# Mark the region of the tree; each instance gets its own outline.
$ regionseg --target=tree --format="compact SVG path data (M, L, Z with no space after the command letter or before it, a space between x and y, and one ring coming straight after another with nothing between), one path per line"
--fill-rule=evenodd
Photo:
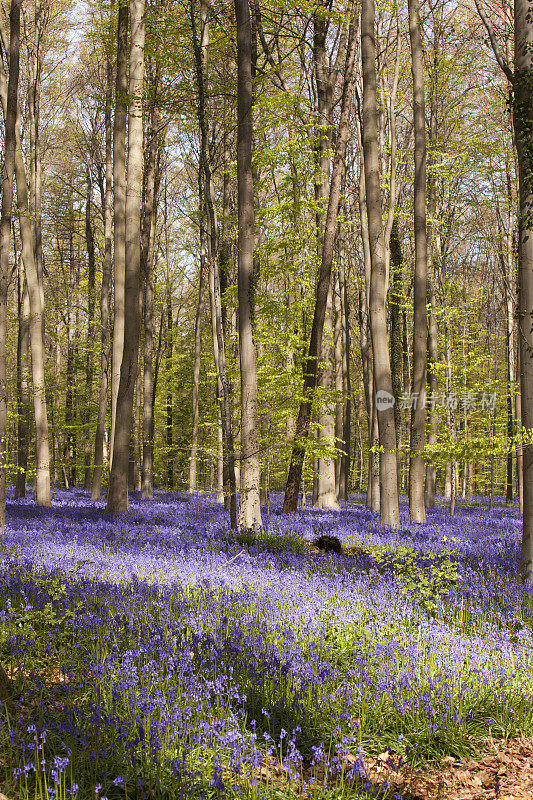
M6 520L6 467L7 449L6 445L7 423L7 374L6 351L8 294L12 273L9 263L13 199L13 177L15 162L16 142L15 129L17 117L20 50L20 11L22 0L12 0L10 14L9 69L8 74L7 101L5 113L4 160L2 175L2 196L0 222L0 530L4 528ZM4 676L0 672L0 684Z
M254 199L252 166L253 104L251 36L251 27L248 0L235 0L237 39L238 90L237 167L238 197L238 282L239 312L239 346L241 374L241 487L239 517L239 527L250 530L262 528L259 494L260 475L259 456L259 439L257 397L257 356L254 338L252 311L254 285Z
M476 0L476 6L487 31L497 62L511 84L514 134L518 165L519 205L518 228L518 321L521 401L521 423L526 435L522 451L523 467L523 530L520 561L522 573L528 579L533 579L533 442L528 441L533 430L533 20L529 0L514 0L514 70L501 53L493 28L481 7L480 0Z
M133 418L133 402L138 363L139 331L140 251L140 222L143 152L142 98L143 94L145 29L144 18L144 0L130 0L131 47L129 65L129 88L130 110L129 116L125 246L125 298L124 343L120 377L115 428L114 451L107 502L108 511L115 514L126 512L128 507L128 461Z
M392 383L385 304L386 290L386 276L385 247L381 214L381 201L379 167L375 35L375 11L374 0L363 0L361 12L361 34L363 85L363 140L366 198L371 258L371 270L369 306L373 353L373 372L380 445L380 522L386 526L399 527L396 443L394 412L392 404Z
M22 154L20 139L20 107L18 107L15 128L16 147L15 152L15 175L17 191L17 205L22 243L22 255L28 288L30 307L30 336L34 408L36 432L36 500L38 505L50 506L49 443L45 380L45 367L43 333L43 319L40 284L35 259L34 238L29 211L28 184ZM3 63L0 61L0 94L4 116L7 120L7 80ZM5 27L0 23L0 36L5 53L9 50Z
M306 446L306 442L309 432L311 412L317 381L318 366L317 360L321 350L323 329L330 283L341 186L349 128L349 120L354 78L354 70L356 39L356 15L352 12L347 43L340 117L338 128L325 227L321 261L317 284L314 314L307 356L304 368L303 400L300 405L285 492L283 507L283 513L292 513L296 512Z
M424 501L425 461L423 453L425 441L425 407L427 362L426 351L427 329L427 295L426 291L427 273L426 198L426 155L424 66L419 5L418 0L409 0L409 25L411 44L413 85L414 149L414 222L415 244L414 306L413 361L413 395L415 399L411 417L411 446L409 492L409 517L412 522L425 523L426 519Z
M116 410L124 342L125 265L126 183L126 130L128 106L128 28L129 8L127 0L120 0L118 8L117 33L117 56L115 94L115 110L113 130L113 211L114 225L113 229L114 243L114 309L111 390L110 466L113 462L116 422Z

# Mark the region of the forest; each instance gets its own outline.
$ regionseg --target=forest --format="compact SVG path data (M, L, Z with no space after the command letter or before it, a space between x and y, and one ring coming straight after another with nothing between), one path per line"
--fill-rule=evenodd
M527 0L130 0L3 0L0 14L0 800L180 800L184 798L366 800L512 800L533 797L533 12Z

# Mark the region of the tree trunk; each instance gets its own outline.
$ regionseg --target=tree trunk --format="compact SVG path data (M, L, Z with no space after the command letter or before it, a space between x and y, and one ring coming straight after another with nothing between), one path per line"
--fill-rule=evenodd
M521 417L522 425L528 433L533 429L533 21L529 0L515 0L515 54L513 116L518 162L519 192L518 249L519 323L521 406ZM523 443L523 534L521 552L521 567L523 575L529 579L533 578L533 443Z
M2 194L0 224L0 530L4 530L6 519L6 472L7 450L7 367L6 352L8 295L12 272L9 263L13 200L13 175L15 162L16 142L15 130L17 117L20 47L20 9L22 0L12 0L10 14L10 30L9 69L5 118L4 149L4 163L2 171ZM0 673L0 682L5 684L3 669Z
M87 176L87 193L85 227L88 264L88 309L87 332L86 365L85 405L84 414L84 488L88 491L91 487L91 447L90 428L93 374L94 370L93 362L94 330L95 282L95 247L91 216L92 194L92 182L89 170Z
M362 144L362 125L358 124L360 163L358 194L364 269L364 288L360 289L359 302L359 321L363 378L368 429L368 474L366 498L366 506L373 512L379 512L380 505L379 476L379 458L375 449L379 446L377 424L375 413L373 382L373 362L369 307L371 268L371 260L364 167L364 154Z
M379 165L376 78L375 27L375 11L374 0L363 0L361 15L363 82L363 141L366 197L372 268L370 286L370 314L373 354L375 398L381 451L380 456L380 521L383 525L399 527L399 520L396 449L396 436L394 416L391 373L385 304L386 264L381 209L381 195L379 179Z
M427 296L426 292L427 268L426 195L426 155L424 66L419 4L418 0L408 0L413 82L413 110L415 143L414 152L414 227L415 249L413 361L413 393L414 401L411 414L410 467L409 500L409 520L421 524L426 522L424 498L425 460L424 456L425 438L427 355Z
M435 448L437 444L438 425L439 423L436 402L438 391L437 363L438 359L438 333L435 309L435 301L433 289L428 278L427 292L428 302L430 309L430 314L427 345L429 366L429 386L431 401L430 405L429 420L428 443L431 448ZM426 479L424 500L426 508L434 508L436 491L436 464L429 462L426 468Z
M339 278L342 301L341 311L342 318L343 351L342 374L342 380L344 400L343 411L343 452L341 458L341 466L339 482L339 499L348 501L349 480L350 476L351 412L351 386L350 363L350 312L347 275L344 267L341 262Z
M15 489L15 499L25 496L26 488L30 430L30 397L29 374L30 357L29 348L29 320L30 316L29 299L27 287L22 270L22 264L19 263L19 319L17 343L17 413L18 417L17 428L18 433L17 474Z
M166 288L166 308L167 318L166 341L166 353L165 357L166 365L166 419L165 428L167 456L167 485L170 490L174 485L174 463L173 440L173 393L172 389L173 381L173 325L172 296L170 282L168 278Z
M518 430L516 442L516 465L519 500L519 512L523 514L523 463L522 434ZM521 426L521 394L519 386L515 396L515 418L517 421L517 426ZM516 375L520 376L520 346L516 346Z
M320 377L321 388L332 389L334 385L334 373L335 359L332 346L333 332L333 315L332 311L333 299L333 282L328 293L324 323L324 333L322 341L322 360L324 364ZM335 463L331 455L326 454L319 457L318 476L318 496L315 505L320 508L339 511L340 507L336 498L335 475ZM319 414L319 426L320 438L323 444L333 451L336 445L335 438L335 414L330 402L326 399L321 402Z
M209 40L209 26L207 18L208 7L206 2L201 2L200 26L201 26L199 43L196 29L194 7L194 0L191 0L191 23L193 30L193 42L195 57L197 85L199 99L198 110L201 144L201 160L198 177L200 220L200 268L198 298L195 318L194 341L194 356L192 398L192 427L191 450L189 469L189 492L197 491L198 432L199 424L199 389L201 358L201 325L203 296L205 285L205 274L207 267L206 259L207 251L207 237L205 216L203 183L205 176L204 160L208 157L206 150L205 91L207 77L207 51ZM224 178L224 193L226 194L227 177L225 173Z
M38 505L50 506L50 485L48 424L46 408L42 304L34 253L34 238L30 220L27 177L25 171L20 142L20 109L17 109L17 117L15 127L16 148L15 153L15 174L17 189L17 208L19 215L22 244L22 258L25 269L30 302L30 340L31 344L34 409L36 425L36 501ZM0 69L0 96L5 120L7 117L8 87L6 75L2 65ZM0 23L0 35L5 52L10 51L5 28Z
M403 289L403 256L398 229L397 217L395 216L392 223L390 241L390 257L392 268L392 280L389 295L390 323L390 348L393 392L395 399L394 410L397 446L398 489L400 493L400 477L401 461L400 457L401 445L401 409L399 399L402 393L402 372L403 368L402 347L401 304Z
M144 13L144 0L130 0L131 43L129 92L130 108L128 135L128 165L127 169L125 275L125 308L124 342L116 416L114 450L107 505L108 511L115 514L126 513L128 506L128 467L129 445L132 430L134 389L137 375L139 340L140 229L140 216L143 152L142 98L144 73L144 46L145 36Z
M509 447L507 455L506 474L506 502L512 502L514 498L513 475L513 439L515 432L514 416L515 372L514 319L515 286L514 273L514 257L512 237L512 229L510 224L507 239L505 257L504 261L506 268L504 275L504 287L506 314L506 345L507 367L507 434L509 441Z
M200 267L198 296L195 319L194 338L194 354L192 400L192 428L191 451L189 469L189 492L197 492L197 469L199 414L199 392L201 357L201 329L202 307L205 284L205 272L207 268L206 259L206 244L205 221L201 220L202 231L200 237L201 242L200 249ZM199 178L200 189L199 193L200 199L201 215L203 211L203 193L201 189L201 174Z
M125 151L128 93L128 28L129 8L127 2L119 2L118 7L117 36L117 57L115 95L115 109L113 135L113 181L114 203L113 209L114 223L114 308L111 391L110 469L113 464L116 423L116 412L123 353L125 318L125 283L126 187L126 155Z
M94 468L91 499L96 500L100 498L104 457L104 444L107 406L107 395L110 375L109 328L109 313L111 297L112 279L112 194L113 160L111 114L112 90L112 63L109 57L107 63L107 86L105 100L104 122L105 126L105 192L102 198L104 222L104 256L102 268L102 282L100 302L101 340L101 353L100 357L101 371L97 424L95 437L94 460Z
M76 480L75 455L75 432L74 417L75 413L74 394L74 388L76 379L75 370L75 349L76 327L74 321L75 292L78 285L77 274L77 265L74 242L74 226L73 189L71 184L70 189L68 230L69 236L69 280L68 284L66 317L67 337L66 387L65 400L65 412L64 416L65 436L63 455L63 465L65 488L70 488Z
M329 19L323 7L318 7L313 18L314 35L313 40L313 55L317 100L317 123L315 137L315 149L316 171L315 178L316 228L317 247L319 257L323 246L325 218L325 203L329 194L330 170L330 152L332 136L332 123L334 92L337 76L330 73L326 49L326 45L329 26ZM335 373L335 355L333 347L333 286L330 285L325 314L321 358L324 366L318 375L318 382L325 395L318 408L318 437L332 454L335 448L335 408L326 396L334 389ZM318 459L316 497L313 504L320 508L327 508L331 510L340 510L336 495L335 476L335 462L331 454L323 453Z
M232 529L237 529L236 479L235 470L235 458L232 419L231 398L228 385L226 368L222 313L217 264L208 252L208 271L214 360L217 379L217 401L221 423L217 428L222 430L223 438L223 444L221 448L220 433L217 434L219 462L218 483L218 498L220 502L220 479L229 486L229 501L230 522ZM221 449L223 458L222 465L222 477L220 473L220 461Z
M155 230L157 195L159 186L158 171L158 157L160 137L159 132L160 121L159 104L159 77L160 67L158 63L150 83L151 99L151 120L149 138L144 171L144 198L142 212L141 253L141 273L144 278L144 353L143 386L142 461L142 474L141 495L143 499L153 498L154 421L152 400L154 377L153 352L153 307L154 285L153 262L153 235Z
M340 119L338 128L324 235L321 264L317 284L315 308L308 352L304 368L303 400L300 406L296 427L296 432L285 492L283 508L283 513L296 513L306 444L309 431L311 412L317 381L317 358L321 351L323 329L330 282L341 185L343 175L353 84L357 24L354 12L350 24L345 65Z

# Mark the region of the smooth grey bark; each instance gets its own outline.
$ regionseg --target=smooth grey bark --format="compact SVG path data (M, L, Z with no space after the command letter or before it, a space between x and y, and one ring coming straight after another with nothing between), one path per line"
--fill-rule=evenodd
M7 99L5 118L4 147L4 160L1 176L2 195L0 219L0 530L4 530L6 519L6 470L7 448L7 368L6 351L8 295L12 274L9 262L13 201L13 176L15 164L16 142L15 130L17 117L20 51L20 10L22 0L12 0L10 12L10 36ZM0 672L0 683L4 683L5 673Z
M193 30L193 44L195 55L197 86L199 97L199 107L198 112L200 128L201 146L200 164L198 178L200 219L200 269L198 295L195 318L194 339L194 353L192 399L192 422L191 449L189 467L189 492L197 491L198 434L199 430L199 391L201 356L201 326L203 297L205 286L205 274L207 267L207 243L205 226L203 181L205 177L205 169L203 163L207 155L204 150L203 126L205 128L205 86L207 79L207 63L209 36L209 25L207 17L207 2L201 2L200 25L200 39L199 43L195 23L194 0L191 0L191 23ZM224 189L226 185L226 174L224 180Z
M30 333L34 410L36 431L36 473L35 480L37 505L50 506L49 440L46 401L44 360L43 321L40 286L35 262L34 239L29 208L28 185L20 142L20 108L18 108L15 129L16 146L15 155L15 175L17 190L17 205L22 243L22 259L24 264L30 303ZM0 96L5 120L7 116L8 87L7 79L3 65L0 60ZM4 48L7 53L9 48L5 27L0 22L0 36Z
M208 144L208 129L206 115L206 65L203 60L207 56L208 26L204 24L202 30L202 46L198 42L196 28L194 21L194 3L190 7L191 15L198 95L198 118L200 133L200 167L204 180L205 203L207 212L207 249L215 368L217 372L217 391L223 428L224 454L223 470L227 477L229 488L229 496L228 500L231 528L237 528L236 472L232 414L231 389L226 367L224 309L221 293L221 281L225 280L224 261L217 263L217 259L223 255L219 251L219 230L214 198L214 192ZM207 13L206 7L202 5L202 16Z
M338 397L344 397L343 376L343 354L344 342L342 298L342 291L340 277L340 263L339 268L335 271L334 286L334 338L335 390ZM345 402L337 402L335 410L335 425L334 430L335 442L339 452L335 465L335 491L337 500L345 499L340 497L340 486L342 463L342 456L344 452L343 427Z
M373 381L373 364L369 306L371 267L371 261L364 167L364 153L362 145L362 120L359 119L358 132L359 136L360 166L358 185L359 213L360 220L364 270L363 283L359 297L359 318L360 340L368 431L369 448L368 453L368 469L366 499L366 506L373 512L379 512L380 505L379 460L376 449L379 445L377 423L375 412Z
M427 296L426 292L427 266L426 197L426 149L424 63L419 4L418 0L408 0L413 86L414 151L414 229L415 251L414 292L413 369L413 382L412 386L414 401L411 413L410 467L409 492L409 520L422 525L426 520L424 500L425 462L424 454L425 440L427 357Z
M449 437L452 453L451 459L446 463L445 484L445 497L449 502L449 511L452 516L455 509L457 474L456 461L453 451L456 441L456 424L454 410L449 402L446 408ZM445 357L446 361L445 382L447 398L451 396L452 382L451 359L451 333L448 320L445 320Z
M100 498L104 459L104 447L108 389L110 376L110 346L109 313L111 301L113 259L112 250L112 218L113 214L112 203L113 158L111 113L113 68L111 59L108 55L106 66L107 84L106 88L104 118L105 134L105 188L103 187L102 199L104 222L104 255L102 267L102 282L100 300L100 323L101 327L100 340L100 382L97 423L95 436L94 457L94 466L91 499L96 500Z
M75 456L76 432L75 418L77 413L74 398L76 375L75 359L76 339L75 309L78 305L75 296L78 285L78 262L76 256L74 242L74 229L75 223L73 201L73 188L71 183L70 189L68 223L69 249L68 261L69 269L69 276L67 292L67 307L66 312L67 346L65 408L64 420L65 434L63 453L63 471L65 488L71 488L76 482L76 460Z
M200 249L200 269L194 331L194 353L192 399L192 421L191 450L189 468L189 492L197 492L197 470L198 448L199 410L199 393L201 358L201 330L202 308L205 285L205 273L207 268L206 257L205 229ZM201 176L199 182L201 183Z
M30 366L29 337L29 319L30 315L28 291L20 261L18 267L19 299L17 350L17 412L18 416L17 427L17 476L15 486L15 499L25 496L31 419L30 418L30 387L29 370Z
M144 191L142 211L141 246L141 272L144 284L144 342L142 432L142 456L141 495L143 499L153 498L154 423L152 398L154 378L153 349L153 310L154 288L153 253L153 237L155 229L158 191L160 182L159 177L160 118L159 99L160 65L157 61L150 83L150 129L144 169Z
M231 397L228 384L226 362L219 277L216 262L208 251L208 271L214 360L217 379L217 398L222 425L223 439L223 473L227 473L227 480L229 487L229 502L230 522L232 529L237 529L236 477L234 444L232 420ZM220 436L218 449L220 458Z
M166 391L165 406L166 416L165 433L167 453L167 484L170 489L174 484L174 463L173 440L173 429L174 425L173 416L173 392L172 388L173 380L172 376L173 366L173 322L172 299L170 280L167 278L166 289L166 338L165 345L166 381Z
M342 387L344 399L343 410L343 426L342 431L343 451L341 457L341 465L339 477L338 495L340 500L348 500L348 493L350 474L350 463L351 453L350 449L351 435L351 384L350 361L350 311L347 272L342 261L339 273L339 285L341 296L342 333L343 341L342 364Z
M43 273L42 216L42 170L40 124L40 106L42 75L42 45L45 32L46 21L49 17L49 7L48 0L35 0L34 8L33 31L26 30L26 16L24 16L26 47L28 51L28 76L27 107L29 127L29 162L30 170L29 193L29 203L32 216L32 224L34 239L34 254L41 297L41 306L43 313L43 340L44 338L44 315L45 303Z
M401 462L400 458L401 444L401 410L399 400L402 393L402 375L403 365L402 342L401 306L403 291L403 254L399 234L397 217L395 216L391 227L390 244L390 271L392 275L389 292L390 332L390 350L393 392L395 398L394 411L396 431L398 474L398 491L400 491L400 477Z
M337 134L327 213L324 234L324 241L316 291L316 300L308 352L304 367L303 401L301 402L296 425L296 430L284 498L283 513L296 513L307 439L309 432L311 412L317 381L317 358L321 351L323 329L330 283L341 186L344 171L346 147L349 129L349 121L353 88L357 22L355 14L352 10L346 53L340 119Z
M436 223L437 207L437 158L438 136L438 75L441 62L440 49L440 39L442 23L442 5L437 5L433 13L432 69L429 79L429 142L427 187L428 237L428 259L432 269L427 281L428 334L427 339L427 382L431 400L427 417L428 426L427 441L431 452L436 448L439 423L439 415L436 405L438 386L437 364L438 360L438 331L434 290L434 285L436 274L435 259L440 249L439 227ZM431 454L426 467L424 502L426 508L434 509L435 505L437 469Z
M372 269L371 273L369 306L373 352L373 365L380 447L380 522L386 526L399 527L399 519L395 423L393 406L387 403L383 407L377 404L380 397L392 396L392 384L385 303L386 297L386 273L385 250L381 212L381 195L379 170L375 30L375 11L374 0L362 0L361 23L363 86L363 141L366 197Z
M519 511L523 514L523 454L522 435L518 431L516 442L516 466L518 487L519 503ZM518 390L515 395L515 418L517 421L517 425L521 425L521 394ZM516 375L520 377L520 346L518 345L516 349Z
M109 460L111 469L113 461L116 423L116 410L120 379L124 340L125 269L126 183L126 129L128 106L128 32L129 7L127 2L120 2L118 6L117 35L117 55L115 93L115 109L113 131L113 198L114 274L113 286L114 290L114 310L111 385L111 423Z
M114 449L107 503L107 511L115 514L126 513L128 506L128 471L129 449L133 419L133 403L138 363L139 337L140 233L140 218L143 152L142 100L144 72L144 49L145 39L144 0L130 0L131 45L129 67L129 92L130 110L128 128L128 148L125 243L125 307L124 343L117 403Z
M512 87L512 106L514 137L517 155L519 194L518 237L518 332L519 344L521 404L521 424L527 435L524 441L520 443L523 495L523 530L520 563L523 576L531 581L533 577L533 443L528 443L527 438L533 428L533 19L530 0L514 0L514 71L501 54L491 23L484 13L479 0L475 0L478 11L485 26L497 61Z
M515 0L514 81L513 118L518 161L519 192L518 247L519 331L521 403L521 421L523 427L529 435L533 429L533 18L530 0ZM533 444L526 440L523 445L523 533L521 549L521 571L527 579L533 579Z
M320 386L329 389L333 388L335 377L335 356L333 348L333 281L329 290L324 321L324 332L322 340L322 359L324 366L320 374ZM315 503L316 507L339 511L340 507L336 495L335 462L330 454L319 456L318 463L318 495ZM318 421L320 438L324 444L332 450L336 447L335 434L335 409L327 405L327 401L322 401L319 412Z
M95 247L92 218L92 181L89 169L87 175L87 193L85 223L85 231L88 267L87 271L88 291L87 337L85 375L86 373L85 392L84 425L84 490L90 490L92 485L91 476L91 440L90 436L91 400L94 368L93 352L95 333L94 315L95 299Z
M315 138L315 187L317 247L319 258L323 246L325 218L325 205L329 194L330 172L330 155L332 139L332 124L334 93L339 74L330 65L326 50L326 43L331 19L324 6L320 4L313 16L313 60L316 89L317 118ZM321 357L324 367L319 371L318 382L321 388L328 392L334 388L335 372L335 354L333 344L333 290L330 286L325 315ZM320 508L327 508L331 510L340 510L336 494L335 463L331 455L322 453L318 459L316 477L316 497L313 504ZM335 449L335 409L328 401L320 403L317 414L318 418L318 437L330 451ZM342 41L339 48L342 54Z
M431 399L429 415L428 445L432 448L436 448L439 422L436 406L436 400L438 392L438 376L437 372L438 354L438 333L434 290L428 278L427 287L427 294L430 317L429 318L427 347L428 367L428 382ZM436 465L431 462L427 464L424 502L426 507L431 509L435 507L436 483Z

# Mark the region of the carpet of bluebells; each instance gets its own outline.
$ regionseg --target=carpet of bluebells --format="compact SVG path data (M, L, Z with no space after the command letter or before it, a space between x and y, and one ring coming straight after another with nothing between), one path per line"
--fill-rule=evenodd
M498 501L491 512L481 497L462 502L452 518L443 506L429 512L426 526L409 525L403 503L401 530L382 529L358 496L339 513L306 509L292 516L281 516L281 498L274 499L261 536L234 535L220 506L209 496L157 492L153 502L133 496L127 517L107 518L103 501L94 504L82 490L56 491L52 509L37 508L32 497L8 503L8 524L0 544L0 658L21 691L13 707L0 708L0 789L20 798L183 798L227 796L253 798L377 796L366 777L365 759L387 751L393 762L426 762L446 754L461 758L488 739L533 732L533 605L530 588L517 575L521 523L517 508ZM344 555L318 553L309 543L323 532L340 538ZM397 796L384 785L380 796Z

